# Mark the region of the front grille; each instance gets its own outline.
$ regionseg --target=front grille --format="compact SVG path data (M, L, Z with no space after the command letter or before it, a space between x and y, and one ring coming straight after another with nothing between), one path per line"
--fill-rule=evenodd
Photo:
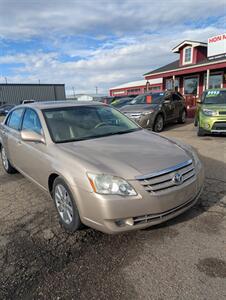
M226 132L226 122L215 122L212 128L212 130L225 130Z
M226 111L219 111L219 115L226 115Z
M141 115L142 114L138 112L136 113L124 113L130 118L135 119L139 119Z
M176 186L186 184L184 183L190 180L191 181L195 176L195 170L192 159L188 161L184 162L172 167L153 173L147 175L141 176L136 177L136 178L142 185L147 192L152 193L158 193L163 191L172 189Z
M134 217L133 216L134 225L136 225L148 223L154 222L160 220L162 220L167 217L179 211L188 207L194 203L196 203L195 202L197 198L196 198L191 200L191 199L184 203L174 208L164 212L160 214L148 214L140 216Z

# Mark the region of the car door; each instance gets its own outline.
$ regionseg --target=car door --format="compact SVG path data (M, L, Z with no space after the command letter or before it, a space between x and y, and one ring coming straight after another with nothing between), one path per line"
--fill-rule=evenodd
M183 106L183 104L181 96L177 93L173 93L172 98L173 98L174 108L174 118L177 119L178 119L182 110Z
M17 154L17 146L20 141L20 131L22 119L24 111L24 109L23 108L19 108L12 111L7 118L7 119L2 129L2 133L3 145L6 151L7 156L11 163L15 168L18 168L19 164L19 162Z
M43 187L47 188L46 187L48 180L48 164L46 158L47 155L46 150L46 145L42 143L23 141L22 138L17 146L17 154L20 160L19 166L21 171L27 176ZM36 111L30 108L27 108L24 115L21 127L21 131L33 131L43 136L43 131L41 123L38 115Z
M174 102L172 98L172 93L166 93L164 96L163 107L165 114L166 121L169 121L173 119L174 117L174 112L175 106Z

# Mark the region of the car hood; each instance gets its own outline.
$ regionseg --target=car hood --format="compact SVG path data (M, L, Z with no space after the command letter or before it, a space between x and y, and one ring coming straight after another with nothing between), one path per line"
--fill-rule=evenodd
M135 176L161 170L175 165L185 161L191 158L185 151L173 142L156 134L143 130L141 130L127 134L117 135L89 140L75 142L57 145L65 153L70 154L72 164L75 160L84 167L86 171L98 173L105 173L119 176L128 179L134 179Z
M149 110L158 108L159 105L157 104L135 104L133 105L127 105L122 107L121 110L123 112L138 112L149 111Z
M226 111L226 103L224 104L204 104L203 103L202 108L214 110L219 111Z

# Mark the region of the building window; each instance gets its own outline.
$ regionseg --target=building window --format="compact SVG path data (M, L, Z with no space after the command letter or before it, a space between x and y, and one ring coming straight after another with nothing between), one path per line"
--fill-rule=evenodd
M212 74L214 75L210 75L209 82L209 89L214 89L221 88L223 83L223 75L221 74ZM207 78L205 74L205 78L204 80L205 84L204 85L206 90L207 88Z
M127 93L131 93L129 94L134 93L139 93L140 92L140 88L136 88L132 89L128 89L127 92Z
M192 47L188 47L184 48L183 55L184 53L183 62L185 64L192 63Z
M150 90L161 90L161 86L153 86L148 89Z
M188 78L185 78L184 81L184 94L188 94L197 95L198 91L198 77L192 77Z
M166 83L165 86L166 90L172 90L173 88L173 80L171 79L166 79Z

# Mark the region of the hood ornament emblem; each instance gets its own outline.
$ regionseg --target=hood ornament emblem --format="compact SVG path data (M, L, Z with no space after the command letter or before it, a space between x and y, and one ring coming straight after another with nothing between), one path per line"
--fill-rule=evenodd
M172 179L172 182L176 185L181 185L183 182L183 176L181 174L177 173L176 173Z

